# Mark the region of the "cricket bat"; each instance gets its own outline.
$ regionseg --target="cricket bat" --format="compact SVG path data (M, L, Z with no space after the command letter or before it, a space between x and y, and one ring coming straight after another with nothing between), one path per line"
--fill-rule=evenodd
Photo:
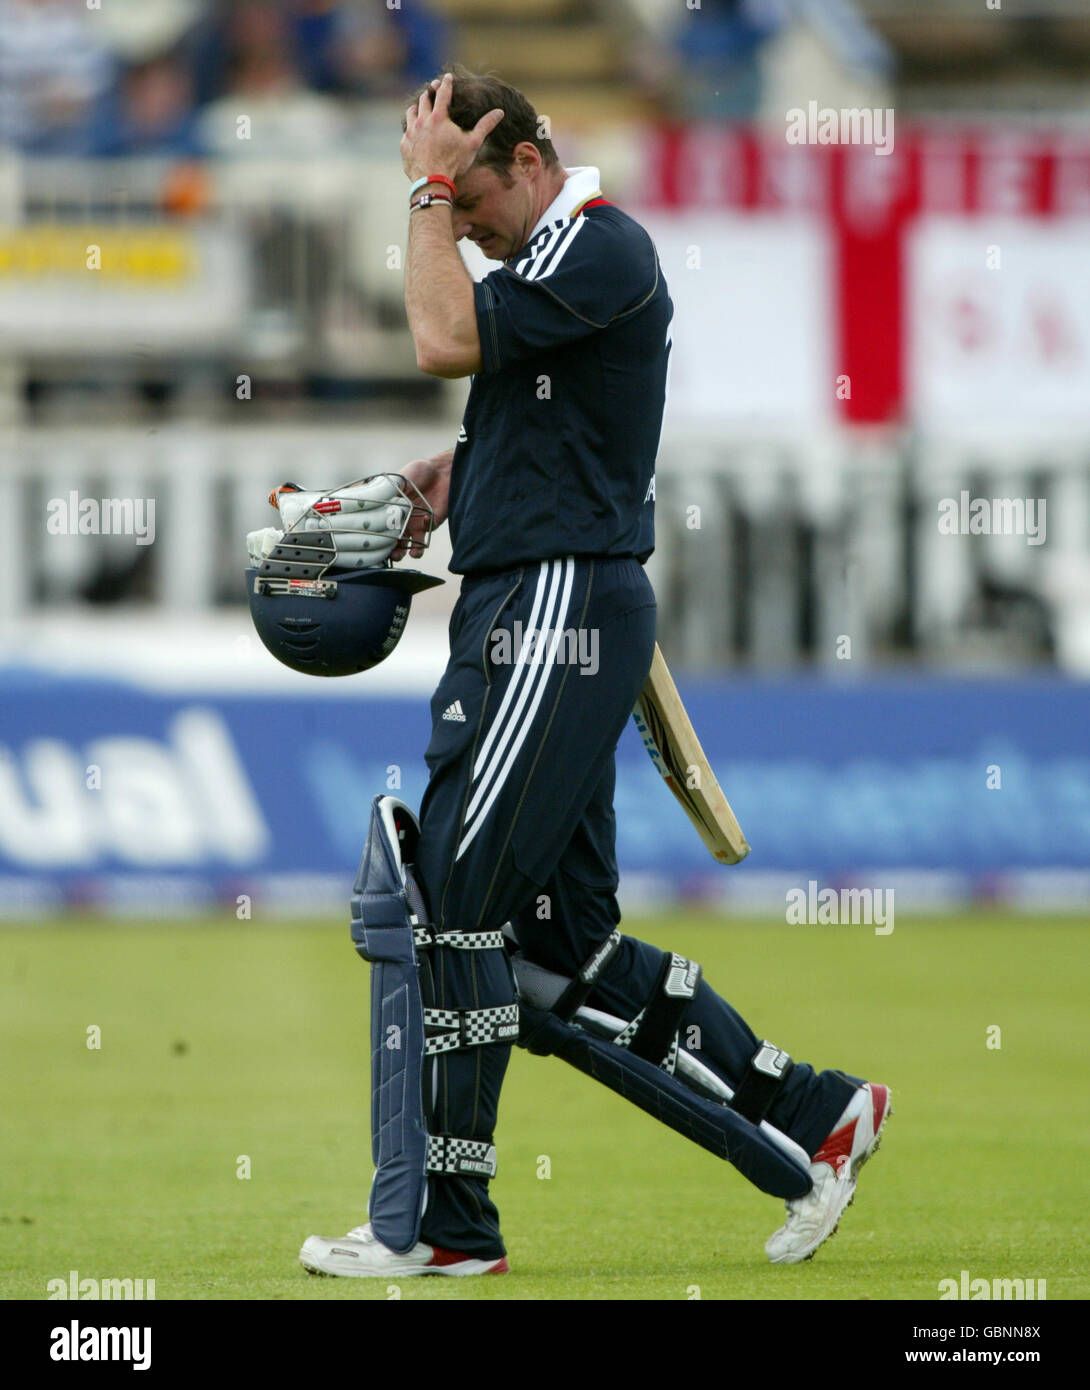
M633 712L634 721L652 761L716 860L728 864L738 863L749 853L750 847L701 747L660 649L656 643L651 669Z

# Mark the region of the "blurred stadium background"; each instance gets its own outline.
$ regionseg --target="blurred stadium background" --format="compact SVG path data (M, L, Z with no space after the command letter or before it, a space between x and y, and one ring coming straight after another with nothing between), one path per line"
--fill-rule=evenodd
M453 443L467 387L418 374L401 304L406 190L397 149L405 94L453 60L515 81L548 119L564 164L600 166L604 191L652 231L675 304L673 378L658 472L660 640L754 852L728 872L711 863L630 731L619 750L618 827L626 906L686 899L781 916L788 886L895 886L899 909L990 903L1080 910L1090 899L1090 18L1085 0L1040 0L993 8L978 0L524 0L0 0L0 465L6 520L0 554L0 913L23 922L79 909L157 917L227 908L342 913L375 792L390 788L416 803L423 787L428 695L442 667L456 581L418 600L401 648L367 678L321 684L278 667L252 637L243 593L244 532L269 523L266 492L283 479L321 487L397 467ZM893 110L893 148L788 143L788 112L809 107ZM964 496L1044 505L1039 535L942 534L939 504ZM130 534L66 534L86 499L115 501ZM424 567L443 574L447 549L438 535Z

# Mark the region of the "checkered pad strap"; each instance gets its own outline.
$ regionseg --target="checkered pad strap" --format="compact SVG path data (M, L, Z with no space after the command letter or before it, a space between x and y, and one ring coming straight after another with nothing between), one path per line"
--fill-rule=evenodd
M647 1010L643 1009L625 1027L614 1039L615 1044L622 1047L628 1047L632 1039L635 1036Z
M428 1035L425 1050L427 1055L431 1056L458 1049L500 1042L513 1042L517 1040L519 1028L519 1010L518 1003L491 1008L472 1010L457 1010L430 1008L424 1010L425 1031Z
M447 1135L433 1135L428 1138L427 1171L431 1173L494 1178L497 1170L496 1151L494 1145L483 1141L469 1140Z
M614 1038L615 1045L628 1048L638 1032L647 1012L645 1008ZM679 1040L679 1035L675 1034L669 1045L668 1051L659 1064L663 1070L672 1075L676 1073L676 1068Z
M430 926L416 926L413 933L414 943L418 949L441 945L463 950L479 950L502 949L504 945L503 933L499 931L479 932L434 932Z

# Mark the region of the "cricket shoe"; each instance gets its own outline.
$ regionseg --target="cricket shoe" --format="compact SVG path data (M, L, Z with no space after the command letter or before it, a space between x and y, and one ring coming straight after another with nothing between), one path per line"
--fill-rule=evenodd
M482 1260L419 1242L407 1254L398 1254L378 1242L369 1223L352 1229L346 1236L338 1238L311 1236L304 1242L298 1259L310 1274L346 1277L403 1277L419 1275L463 1276L510 1272L507 1259Z
M879 1146L881 1131L891 1110L889 1089L882 1085L866 1083L859 1088L832 1131L812 1158L809 1169L813 1186L806 1196L786 1201L787 1222L766 1241L766 1253L773 1263L795 1263L810 1259L822 1243L835 1233L844 1210L853 1201L859 1170Z

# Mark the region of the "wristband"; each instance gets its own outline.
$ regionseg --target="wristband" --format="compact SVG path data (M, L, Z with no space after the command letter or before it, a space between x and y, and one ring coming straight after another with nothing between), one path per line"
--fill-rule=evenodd
M448 177L440 174L427 175L427 181L431 183L439 183L445 185L449 190L453 200L457 195L454 181Z
M453 200L442 194L434 193L423 193L420 197L410 204L410 214L422 207L426 207L436 204L444 204L453 208Z
M439 183L445 185L450 191L452 199L456 196L455 182L447 177L439 174L422 176L412 183L409 192L410 199L421 188L430 183Z

